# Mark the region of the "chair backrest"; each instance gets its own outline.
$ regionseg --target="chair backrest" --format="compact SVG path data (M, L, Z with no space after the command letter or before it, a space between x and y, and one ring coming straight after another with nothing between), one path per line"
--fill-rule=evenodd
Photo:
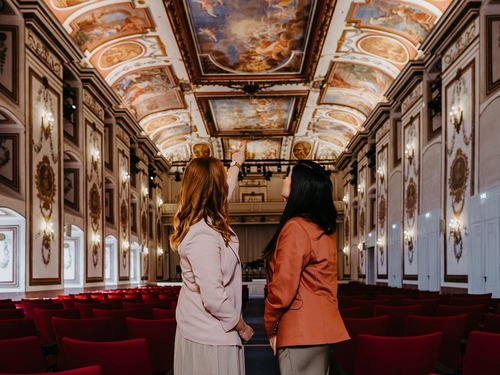
M93 302L85 301L75 301L74 304L74 308L78 309L80 312L81 318L92 318L94 317L93 313L93 309L95 308L111 310L113 306L109 303L105 302L97 302L91 301Z
M80 368L71 370L63 371L57 371L57 375L102 375L101 367L99 366L88 366ZM54 372L41 372L34 374L30 374L33 375L45 375L54 374ZM0 375L15 375L17 374L1 373Z
M57 317L53 317L52 321L58 349L58 369L67 369L64 347L61 340L66 337L93 342L112 341L114 337L111 325L111 320L107 318L70 319Z
M156 319L174 319L176 318L176 314L175 310L169 309L153 308L153 318Z
M363 300L365 299L359 300L356 299L352 301L353 308L354 307L360 307L362 310L363 317L373 317L374 312L376 304L377 305L388 305L391 303L389 299L387 299Z
M380 317L364 318L343 318L343 321L351 339L346 341L341 342L334 344L333 354L332 358L336 365L341 367L344 372L352 373L354 367L354 363L358 342L358 336L361 334L369 334L381 336L385 336L387 333L389 321L389 316L378 316Z
M47 345L51 345L56 343L56 338L52 322L52 317L56 316L58 317L72 319L80 319L80 311L77 309L65 309L61 310L57 309L56 310L35 308L34 311L34 319L40 333L40 341L42 346Z
M463 306L445 305L439 305L436 315L439 316L449 316L454 315L467 314L468 316L467 322L463 338L467 339L470 332L474 330L479 330L484 318L485 304L480 304L478 305Z
M18 319L0 320L0 340L31 336L37 336L38 332L34 322L32 318L22 318Z
M40 308L59 309L63 309L62 303L56 303L51 299L22 299L21 302L26 317L34 318L34 308Z
M500 334L487 332L472 331L469 336L463 362L462 375L491 374L500 374L500 362L498 359L498 354L500 351Z
M97 365L102 366L102 375L152 375L152 370L148 353L146 339L142 338L129 340L106 342L92 342L77 340L69 338L63 338L63 344L66 355L67 362L69 369L93 365Z
M404 336L404 333L406 324L406 320L409 315L417 315L421 313L421 305L394 306L375 305L374 316L379 316L388 315L389 319L388 336Z
M435 316L437 311L437 308L440 303L440 299L439 298L435 298L415 299L406 298L402 300L402 305L413 305L417 304L421 305L421 314L419 315L431 316Z
M487 314L485 317L483 324L483 331L492 333L496 333L500 334L500 314Z
M44 358L40 342L37 337L32 336L17 338L0 340L0 372L13 373L30 373L43 372L47 370L47 365Z
M13 302L3 302L5 303L0 303L0 308L1 310L8 309L15 309L16 307L15 303Z
M405 336L414 336L432 333L433 332L442 332L442 337L438 361L454 371L460 371L462 364L462 353L461 346L467 320L467 314L460 314L462 315L434 317L411 315L407 318L407 322L405 332Z
M427 375L435 370L437 361L442 334L440 331L426 335L406 337L388 337L360 334L358 338L358 343L353 375Z
M0 310L0 319L4 320L9 319L16 319L25 318L24 309L8 309L4 310Z
M127 322L129 338L145 338L147 341L150 358L153 371L156 374L169 372L173 367L175 333L177 324L175 319L152 320L132 318L128 317Z
M94 317L103 317L111 319L111 326L114 336L114 340L124 340L128 339L128 332L126 320L127 317L131 317L145 319L149 318L148 314L141 310L103 310L95 308L94 307L93 312Z

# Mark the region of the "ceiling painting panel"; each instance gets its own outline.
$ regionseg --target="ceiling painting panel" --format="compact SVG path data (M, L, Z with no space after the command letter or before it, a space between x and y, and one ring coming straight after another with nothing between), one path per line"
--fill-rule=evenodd
M294 159L299 160L310 160L312 156L313 143L306 141L298 141L293 145L292 150L292 155Z
M221 96L217 94L198 96L200 108L204 115L207 126L212 136L232 136L244 134L248 137L264 135L276 136L281 135L292 135L297 125L297 115L303 111L306 97L305 93L292 94L286 93L276 93L266 95L251 97L236 94L231 98Z
M146 8L134 8L132 3L120 3L93 9L85 13L74 20L70 24L72 30L71 35L82 51L88 50L92 51L99 46L109 41L119 38L135 34L142 34L153 27L153 24Z
M343 150L339 149L333 145L322 142L317 144L317 146L315 150L315 154L314 158L317 160L335 160Z
M313 42L319 37L320 26L327 12L327 0L236 0L223 2L218 0L172 0L168 9L171 21L183 40L188 40L184 53L193 63L191 73L196 82L215 80L228 80L232 76L237 79L250 79L267 78L271 75L293 77L304 80L311 69L311 57L316 53ZM334 2L330 2L328 9L333 10Z
M368 116L371 111L378 102L379 98L375 96L367 91L344 89L340 89L336 87L328 87L324 92L321 98L321 104L333 104L352 108L362 113L363 115Z
M281 139L277 138L270 139L265 139L247 140L246 149L246 159L251 160L267 160L278 159L280 156L281 143ZM232 153L239 148L244 140L242 139L224 139L224 147L226 159L230 159Z
M432 28L437 19L436 15L429 10L407 2L384 0L372 0L365 4L361 3L353 3L349 17L347 22L357 23L359 27L372 28L394 33L405 37L416 45L422 42Z
M166 67L154 67L156 68L143 69L131 72L118 79L113 85L113 89L122 97L132 114L139 120L152 113L181 108L185 107L179 90L174 86L176 83L173 78L172 72Z

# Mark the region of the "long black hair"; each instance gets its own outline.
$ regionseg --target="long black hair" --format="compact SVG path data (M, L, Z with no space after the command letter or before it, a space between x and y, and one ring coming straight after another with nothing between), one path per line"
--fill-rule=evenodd
M286 205L276 232L263 251L262 256L265 260L269 260L274 253L276 246L277 240L282 229L289 220L295 217L301 217L315 224L322 229L323 233L328 235L334 233L336 229L336 222L337 212L334 205L333 198L333 185L327 172L318 164L311 161L301 160L292 169L290 193Z

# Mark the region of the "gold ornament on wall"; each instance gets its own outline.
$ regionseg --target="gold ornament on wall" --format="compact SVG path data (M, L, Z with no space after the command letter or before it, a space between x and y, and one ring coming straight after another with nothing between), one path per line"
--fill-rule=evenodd
M450 176L448 180L449 190L450 195L452 198L451 204L456 217L460 217L464 207L467 184L469 177L468 157L461 148L459 148L451 164L450 171Z

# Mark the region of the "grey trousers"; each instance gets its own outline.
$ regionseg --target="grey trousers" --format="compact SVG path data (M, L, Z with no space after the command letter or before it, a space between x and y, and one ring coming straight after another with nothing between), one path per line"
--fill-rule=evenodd
M282 348L278 349L278 356L280 371L281 375L328 375L329 371L330 362L332 347L331 345L320 345L316 346L302 346Z

